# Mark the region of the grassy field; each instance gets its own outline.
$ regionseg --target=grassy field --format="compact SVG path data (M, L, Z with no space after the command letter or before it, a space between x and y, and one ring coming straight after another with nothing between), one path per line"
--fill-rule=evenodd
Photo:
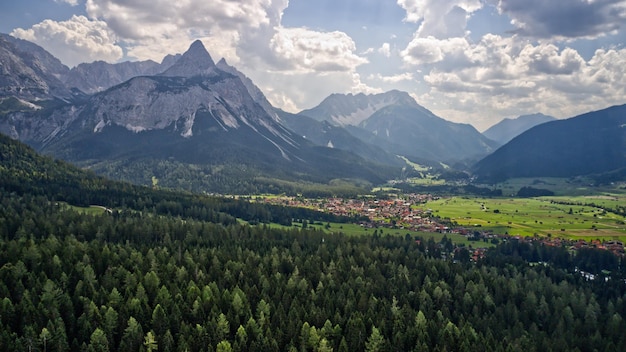
M526 236L551 236L575 239L579 238L590 239L626 239L626 218L604 210L600 208L587 205L569 205L557 204L553 201L573 203L589 204L588 200L593 200L597 205L601 201L608 206L612 204L626 204L626 195L614 195L610 197L570 197L512 198L484 198L462 197L443 198L426 204L425 208L432 209L434 215L444 218L448 218L460 225L479 228L483 230L491 230L495 233Z
M349 236L373 236L375 229L367 229L357 224L335 223L327 223L331 226L327 228L326 223L314 223L307 226L310 229L316 229L321 230L329 234L336 234L340 233ZM407 233L412 237L418 236L425 240L433 238L435 242L440 242L444 236L444 234L438 233L422 232L399 229L380 228L377 233L382 236L406 236ZM493 244L485 242L480 242L470 241L464 236L457 234L445 234L445 236L457 245L464 245L468 246L486 248L494 246ZM286 226L273 223L264 225L279 229L288 229L301 228L301 223L295 223L291 226ZM247 223L240 219L240 223Z
M601 194L608 192L611 193L617 191L619 186L607 186L599 187L591 185L589 181L582 178L574 180L566 178L538 177L532 178L517 178L508 180L504 182L493 185L481 185L491 188L501 189L504 196L508 196L515 195L523 187L530 187L550 190L558 196L574 197L579 196L591 196ZM626 190L623 189L619 191L622 193Z
M70 205L63 203L64 204L71 209L79 213L83 214L94 215L98 215L103 214L106 210L107 209L101 206L93 205L92 205L88 207L82 207Z

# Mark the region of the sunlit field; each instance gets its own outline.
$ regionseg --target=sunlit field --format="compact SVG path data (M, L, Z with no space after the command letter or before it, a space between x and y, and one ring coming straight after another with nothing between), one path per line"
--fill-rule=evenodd
M494 233L525 236L555 236L568 238L601 239L626 239L626 226L624 217L605 210L599 207L611 208L618 204L626 204L626 198L622 195L615 195L610 197L547 197L523 199L517 198L500 198L496 199L463 197L444 198L427 203L424 207L432 210L434 215L451 220L462 226L473 227L493 231ZM555 202L566 203L576 203L581 205L559 204ZM596 203L595 207L589 204Z

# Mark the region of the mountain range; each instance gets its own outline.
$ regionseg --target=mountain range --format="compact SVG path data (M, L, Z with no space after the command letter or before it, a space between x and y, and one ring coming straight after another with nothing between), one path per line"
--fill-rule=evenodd
M337 178L357 178L373 183L380 183L399 171L393 171L346 151L318 146L287 129L279 121L278 115L257 88L239 72L222 61L216 65L200 41L195 41L187 51L159 74L135 76L121 83L90 95L84 92L72 99L61 99L53 94L48 95L48 100L35 100L33 104L19 97L6 98L1 105L9 110L0 120L0 131L34 146L41 151L116 178L144 184L159 180L161 185L200 191L235 191L239 187L247 191L257 177L267 177L289 180L325 183ZM105 72L118 71L105 64ZM9 99L22 99L8 105ZM25 105L19 109L13 108L21 102ZM21 66L30 67L22 59ZM91 70L103 64L95 63Z
M624 144L609 144L621 140L620 107L606 119L603 112L590 113L588 119L598 122L581 127L571 119L541 123L552 119L542 114L505 120L481 134L473 126L444 120L420 105L406 92L394 91L378 94L333 94L313 108L294 114L275 109L253 81L223 59L215 63L201 41L193 42L186 53L166 56L161 62L147 61L111 64L100 61L82 64L70 69L38 45L6 35L0 35L0 132L30 144L40 152L58 157L115 179L203 192L233 192L248 193L278 190L287 183L330 184L338 179L357 184L376 184L405 174L406 160L436 169L449 164L464 168L481 159L472 170L481 178L487 180L529 175L570 175L609 171L622 164ZM565 136L575 136L571 149L564 154ZM558 121L558 128L543 130ZM583 141L588 144L576 147L577 141ZM578 160L569 159L574 150ZM561 161L547 160L553 156Z
M379 147L393 154L405 156L414 161L456 162L469 159L477 159L491 153L498 145L482 135L472 125L455 123L442 119L417 103L408 93L395 90L386 93L366 95L362 94L333 94L312 109L301 111L299 115L311 117L319 121L324 121L332 125L345 128L353 135L365 142Z

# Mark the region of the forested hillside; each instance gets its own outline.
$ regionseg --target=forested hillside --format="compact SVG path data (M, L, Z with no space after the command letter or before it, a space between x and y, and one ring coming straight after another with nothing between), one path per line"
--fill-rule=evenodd
M312 230L280 230L242 224L234 218L242 214L269 221L280 214L283 218L299 216L290 208L272 208L240 202L137 188L88 176L81 181L80 170L39 157L13 141L2 141L0 176L0 350L81 351L498 351L615 351L625 344L626 291L623 274L616 271L592 281L574 270L567 250L508 243L488 252L486 258L472 264L466 256L450 253L449 241L440 245L407 236L351 237ZM88 211L57 201L73 187L83 193L83 200L98 200L112 211ZM68 173L56 174L55 165L68 169ZM529 265L529 261L543 261L544 265ZM15 165L28 164L32 172Z

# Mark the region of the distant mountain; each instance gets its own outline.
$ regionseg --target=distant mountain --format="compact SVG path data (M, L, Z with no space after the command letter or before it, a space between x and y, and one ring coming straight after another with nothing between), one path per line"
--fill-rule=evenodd
M302 111L298 114L311 117L319 121L327 121L335 125L342 126L357 126L379 110L390 105L402 105L418 107L414 99L410 97L408 93L395 90L384 93L366 95L362 93L356 95L350 94L333 94L326 98L317 106L311 109Z
M270 104L251 81L224 62L216 65L200 41L195 41L186 52L167 69L158 75L134 77L109 89L75 101L48 106L38 110L15 109L0 113L0 131L33 145L40 151L74 162L108 176L143 184L155 182L167 187L176 187L199 191L255 191L255 179L262 177L294 181L327 182L335 178L358 178L377 183L386 179L389 175L377 165L346 151L317 146L282 125Z
M148 75L155 75L162 72L169 67L150 60L147 61L127 62L112 64L101 61L97 61L90 63L83 63L71 69L62 79L67 86L79 89L85 93L91 94L102 91L128 80L134 77Z
M71 99L73 94L60 79L64 76L70 70L57 59L42 48L33 43L4 34L0 34L0 97L13 97L17 99L37 100L46 99Z
M541 176L564 177L604 173L626 167L626 104L588 113L570 119L548 122L534 127L515 138L476 164L474 168L476 176L482 181L495 182L517 177L537 177Z
M495 143L481 135L475 128L470 125L451 122L438 117L428 110L418 105L391 105L379 110L367 119L360 123L359 128L370 132L371 136L367 141L374 144L382 146L387 150L395 154L432 160L449 162L481 157L495 150ZM361 138L366 138L362 134Z
M545 115L540 113L528 115L523 115L513 119L509 118L504 119L483 132L483 135L490 139L499 143L499 145L504 145L517 136L529 129L537 125L547 122L555 120L554 117Z
M453 162L469 158L478 159L493 151L497 145L483 136L470 125L454 123L442 119L418 104L407 92L391 91L386 93L371 95L333 94L320 103L317 107L300 112L299 115L311 116L317 120L344 127L354 136L369 145L374 145L390 154L406 156L414 160L443 162Z

